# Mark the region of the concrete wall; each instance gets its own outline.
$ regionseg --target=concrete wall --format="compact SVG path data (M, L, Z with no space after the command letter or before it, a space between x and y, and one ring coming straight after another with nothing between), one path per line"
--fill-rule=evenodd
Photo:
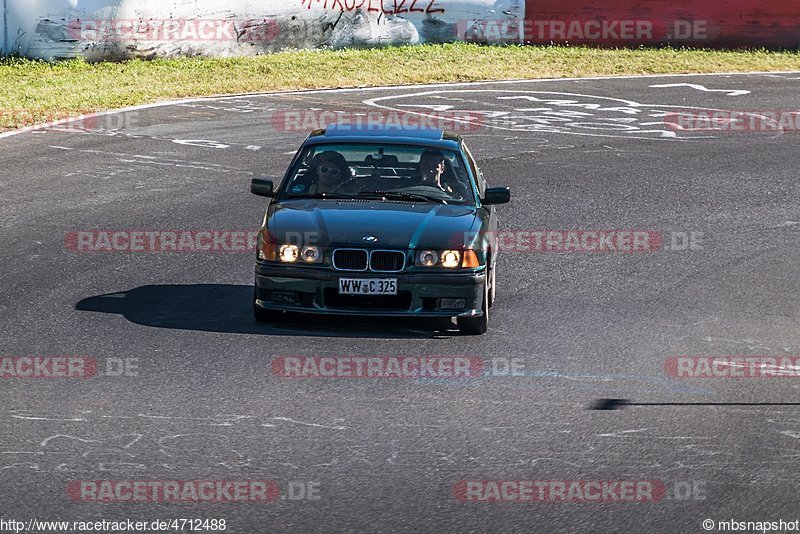
M291 48L347 47L449 42L457 38L459 24L488 19L520 20L524 18L525 0L368 0L203 0L6 0L8 4L8 48L27 56L54 60L82 55L91 60L143 57L199 55L226 56L256 55Z
M440 43L461 40L493 43L565 43L610 46L669 43L679 45L711 47L761 46L794 48L800 46L800 0L262 0L256 3L249 0L5 0L1 35L4 53L15 51L27 56L52 60L82 56L90 60L203 55L226 57L269 53L289 48L366 47L394 44Z

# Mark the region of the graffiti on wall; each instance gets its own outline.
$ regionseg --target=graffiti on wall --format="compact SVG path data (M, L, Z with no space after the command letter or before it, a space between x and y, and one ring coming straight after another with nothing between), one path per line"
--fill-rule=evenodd
M382 13L386 15L398 15L416 13L424 14L445 13L446 11L442 0L300 0L301 4L309 9L313 6L320 6L324 9L328 9L339 12L355 12L362 9L369 13Z
M155 0L46 0L43 4L32 7L24 0L9 0L12 17L12 49L22 55L50 60L82 56L91 61L180 56L249 56L295 49L366 47L454 42L459 38L458 28L466 22L492 19L525 20L525 0L265 0L256 4L245 0L172 0L166 3Z

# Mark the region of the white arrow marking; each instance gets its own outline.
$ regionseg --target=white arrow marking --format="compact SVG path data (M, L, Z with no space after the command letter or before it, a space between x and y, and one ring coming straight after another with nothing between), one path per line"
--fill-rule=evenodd
M433 111L449 111L455 107L451 105L426 105L404 104L399 104L398 107L405 107L420 108L429 109Z
M750 94L752 91L742 90L711 89L709 89L702 85L686 83L677 83L675 84L667 84L651 85L648 87L655 88L689 87L700 91L709 92L720 92L725 93L729 96L740 96Z
M187 140L173 139L172 142L178 144L190 146L203 147L209 148L224 149L229 148L229 145L228 145L214 141L206 140Z

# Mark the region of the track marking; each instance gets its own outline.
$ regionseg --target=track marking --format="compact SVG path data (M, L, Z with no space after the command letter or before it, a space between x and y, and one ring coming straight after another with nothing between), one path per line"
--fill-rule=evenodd
M235 168L225 165L203 162L165 158L160 158L152 156L136 154L131 154L91 149L80 149L79 152L83 153L116 157L122 162L144 164L168 166L172 166L180 168L189 168L205 170L224 173L239 173L251 175L255 173L242 169ZM70 173L68 176L82 173Z
M746 95L751 93L751 91L745 90L710 89L700 84L682 83L677 83L675 84L664 84L650 85L649 88L666 88L687 87L701 91L708 92L718 92L725 93L729 96L733 97Z
M235 98L243 98L296 95L325 94L430 88L462 87L532 83L563 82L583 82L601 80L629 80L661 78L672 78L733 76L784 75L800 74L798 70L790 71L761 71L710 73L694 73L643 75L601 76L594 77L522 79L476 82L463 82L413 85L379 86L364 88L335 88L308 90L244 93L182 99L140 105L82 115L85 119L115 114L172 106L179 106L192 103L213 102ZM0 133L0 139L6 138L74 121L75 117L71 117L48 123L35 125L12 131Z
M484 96L482 103L483 109L458 109L463 112L482 115L474 121L469 119L447 118L451 122L491 129L542 134L562 134L584 136L689 142L701 139L714 139L712 135L679 136L680 130L668 121L656 122L647 119L667 117L679 110L698 110L721 111L712 109L662 104L644 104L619 98L579 93L514 89L465 89L443 90L439 89L380 97L362 101L364 105L391 111L414 114L435 119L436 114L403 109L399 106L425 108L431 99L452 99L452 95L461 96L465 94ZM661 128L640 128L646 124L650 126L659 124ZM410 98L414 105L405 104ZM501 110L489 109L504 106ZM515 105L515 101L523 102Z
M190 140L173 139L172 142L178 144L182 145L200 147L204 148L225 149L230 147L230 145L214 141L206 140L198 140L194 139Z

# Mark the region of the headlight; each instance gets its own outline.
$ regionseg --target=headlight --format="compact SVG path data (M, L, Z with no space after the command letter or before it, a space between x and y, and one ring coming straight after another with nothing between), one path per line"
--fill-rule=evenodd
M473 250L460 251L456 250L435 251L429 250L422 250L417 253L415 265L418 267L439 267L448 269L465 268L476 268L482 265L479 259L477 252Z
M313 246L305 246L301 251L300 256L302 260L306 263L320 263L322 260L322 255L320 251L319 247Z
M435 251L421 251L418 255L418 263L423 266L428 267L433 267L438 263L439 259L439 254Z
M461 254L457 251L444 251L442 254L442 266L446 268L458 268L461 264Z
M281 262L288 263L293 263L297 261L299 254L299 248L295 245L283 245L280 249L279 257Z
M314 246L306 246L302 247L292 244L286 244L280 245L276 244L275 239L267 232L262 230L259 236L258 247L258 259L266 261L278 261L281 263L295 263L318 264L323 262L323 255L320 247Z

